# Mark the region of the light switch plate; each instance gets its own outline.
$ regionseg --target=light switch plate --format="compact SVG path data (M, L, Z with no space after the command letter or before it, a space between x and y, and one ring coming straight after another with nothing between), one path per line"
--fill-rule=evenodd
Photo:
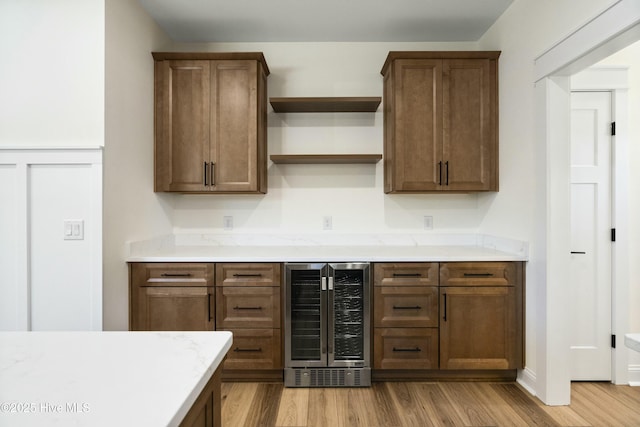
M428 230L432 230L433 228L433 217L431 216L424 216L424 229Z
M84 240L84 220L64 220L64 240Z
M233 228L233 216L223 216L223 228L226 230L232 230Z

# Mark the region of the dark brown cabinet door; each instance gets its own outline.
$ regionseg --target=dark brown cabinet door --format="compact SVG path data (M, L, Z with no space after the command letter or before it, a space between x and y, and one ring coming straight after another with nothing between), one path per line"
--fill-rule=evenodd
M516 291L513 286L491 287L482 286L478 287L470 286L466 287L440 287L440 369L513 369L520 368L521 353L519 351L518 324L516 317Z
M258 192L258 186L258 80L258 64L254 61L213 61L211 79L212 94L211 123L211 148L210 155L212 171L211 192Z
M481 191L494 189L497 177L496 158L495 152L497 131L494 116L496 97L491 94L497 92L492 74L492 62L487 59L455 59L443 61L443 107L443 141L442 160L444 165L443 180L443 189L451 191Z
M155 331L201 331L214 330L215 318L215 300L213 282L213 264L201 263L194 264L188 263L131 263L130 268L130 330Z
M205 174L209 173L205 164L209 159L210 138L209 134L210 98L210 61L164 61L156 65L156 73L160 75L157 84L157 95L156 116L161 116L161 120L157 120L156 125L162 127L156 130L156 191L198 192L207 191L205 184Z
M214 318L213 287L141 287L139 300L140 330L155 331L202 331L214 329Z

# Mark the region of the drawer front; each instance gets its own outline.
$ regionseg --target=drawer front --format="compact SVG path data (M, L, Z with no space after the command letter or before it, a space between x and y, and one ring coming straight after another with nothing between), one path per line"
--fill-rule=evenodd
M280 310L280 287L238 287L225 286L216 288L217 309L216 314L216 323L218 328L280 328L281 321Z
M277 263L221 263L216 265L216 286L280 286L281 282L281 265Z
M207 263L132 263L131 266L132 283L141 286L161 286L165 287L178 286L185 286L189 287L200 286L213 286L213 264Z
M138 310L134 313L131 319L131 330L162 331L210 331L214 329L215 309L213 301L213 287L140 287L135 295Z
M376 263L374 266L374 286L438 286L438 263Z
M231 370L240 369L248 370L271 369L282 369L281 333L279 329L223 329L230 330L233 334L233 343L227 355L223 368Z
M374 326L379 327L438 327L438 297L439 299L438 287L432 286L426 287L404 286L400 287L384 286L374 288Z
M375 328L374 347L374 369L438 369L438 328Z
M515 286L518 282L518 262L460 262L458 263L442 263L440 266L440 286Z

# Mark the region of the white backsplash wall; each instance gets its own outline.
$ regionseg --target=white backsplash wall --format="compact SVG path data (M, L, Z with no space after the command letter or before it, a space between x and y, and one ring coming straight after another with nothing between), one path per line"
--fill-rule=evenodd
M383 191L383 161L376 164L299 165L277 165L268 160L268 193L264 195L175 195L171 197L173 208L172 222L176 233L217 232L223 230L223 216L233 216L233 230L224 230L228 233L270 233L274 232L327 233L347 233L430 232L424 229L424 215L433 216L433 232L475 232L481 224L488 204L478 202L495 196L473 194L385 195ZM211 51L263 51L271 73L268 80L268 96L381 96L383 86L380 72L389 50L446 50L477 49L474 43L226 43L222 44L194 44L173 46L172 50ZM383 103L375 113L275 113L268 107L268 154L327 154L348 153L383 154ZM332 218L332 230L323 230L323 219L326 215Z

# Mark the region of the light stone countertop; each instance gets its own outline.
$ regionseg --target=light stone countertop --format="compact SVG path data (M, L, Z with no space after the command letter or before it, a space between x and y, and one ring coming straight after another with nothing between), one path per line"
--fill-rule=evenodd
M630 334L625 334L625 345L630 348L636 351L640 352L640 333L628 333Z
M392 235L319 235L268 236L206 235L169 235L147 241L131 243L127 262L359 262L424 262L485 261L528 261L528 246L525 242L482 235L434 235L430 236Z
M143 427L178 426L223 359L232 343L232 334L228 332L0 332L0 426L88 426L95 427L132 426Z

